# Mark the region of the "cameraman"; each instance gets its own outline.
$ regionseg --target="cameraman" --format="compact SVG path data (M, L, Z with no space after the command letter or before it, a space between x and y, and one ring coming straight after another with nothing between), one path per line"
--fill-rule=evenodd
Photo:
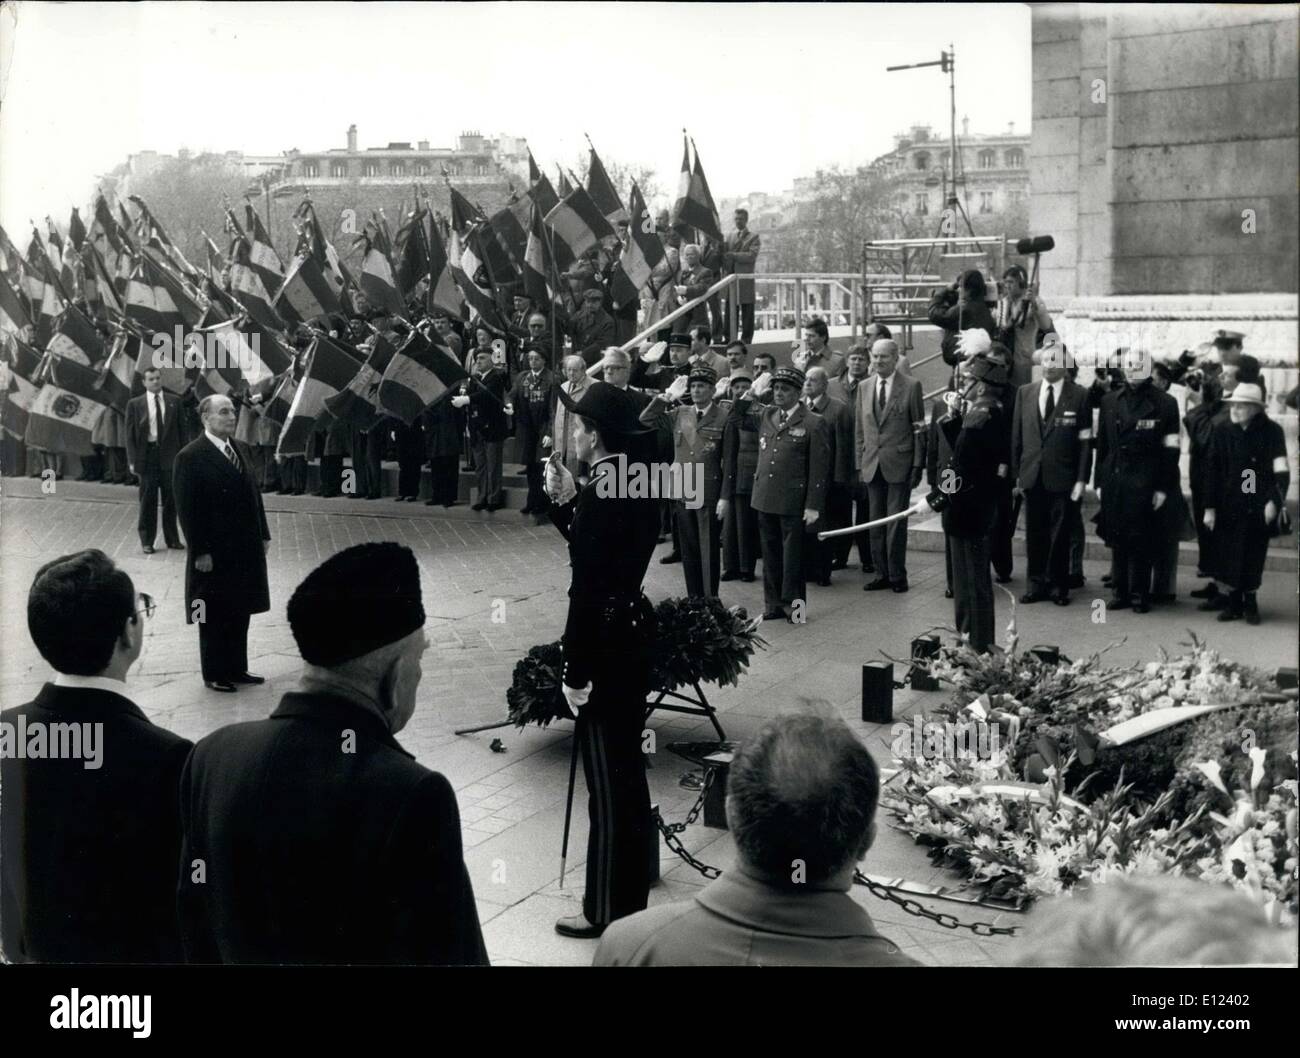
M957 338L961 331L973 328L983 328L992 340L996 335L997 328L994 316L985 303L986 287L983 275L976 269L969 269L958 276L949 287L935 291L927 310L928 321L945 331L941 343L941 350L944 361L953 367L962 359L957 347Z

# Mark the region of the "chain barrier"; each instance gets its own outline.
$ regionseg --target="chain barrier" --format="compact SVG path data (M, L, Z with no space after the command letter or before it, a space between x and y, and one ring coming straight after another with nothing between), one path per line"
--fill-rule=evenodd
M898 906L911 915L929 920L947 929L965 928L980 936L1012 936L1018 933L1018 927L1001 927L985 921L966 923L949 914L929 910L916 900L898 896L892 890L869 879L859 870L855 870L854 882L864 886L874 896ZM678 836L697 821L718 769L707 767L699 795L683 822L670 824L665 822L659 810L654 809L654 821L668 848L692 868L710 880L718 878L722 871L695 858L685 847Z

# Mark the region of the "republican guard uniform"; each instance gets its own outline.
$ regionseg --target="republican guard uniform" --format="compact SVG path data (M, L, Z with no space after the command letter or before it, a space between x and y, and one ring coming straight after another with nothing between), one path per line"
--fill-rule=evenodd
M583 911L592 930L560 928L565 935L596 936L609 922L646 908L649 885L647 847L653 828L642 744L654 638L654 610L642 591L642 582L657 540L657 501L630 497L601 483L605 475L617 472L620 459L614 456L594 462L590 481L566 502L553 502L547 513L568 541L572 571L568 613L562 640L564 685L575 690L590 687L589 697L579 711L577 728L589 798L589 831ZM559 398L577 414L596 422L602 434L631 439L642 432L636 405L629 395L607 383L593 382L575 403L562 390Z
M994 604L990 565L990 536L996 515L995 498L1003 480L999 474L1010 458L1006 448L1005 410L997 399L987 393L957 406L937 423L952 457L938 471L939 485L926 499L933 510L940 511L951 562L955 625L976 652L988 652L994 643ZM979 353L962 366L967 377L995 388L1006 385L1007 368L1001 363Z

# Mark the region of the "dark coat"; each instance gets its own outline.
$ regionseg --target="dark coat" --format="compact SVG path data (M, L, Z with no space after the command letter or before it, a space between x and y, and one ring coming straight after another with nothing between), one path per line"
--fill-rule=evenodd
M194 623L194 600L203 599L208 614L238 615L268 612L270 604L264 542L271 539L260 490L249 470L253 465L248 448L231 441L242 463L242 471L236 469L203 432L177 454L173 482L177 513L188 547L186 554L186 621ZM214 568L208 574L194 568L198 556L211 554Z
M946 332L941 341L941 350L944 361L953 366L961 360L956 347L957 337L961 331L976 328L984 329L990 338L995 338L997 331L996 321L991 311L983 301L972 301L961 307L957 292L947 287L935 293L927 309L927 319Z
M944 435L939 458L943 459L942 448L952 453L947 462L937 467L938 485L927 498L933 509L942 512L942 526L945 534L962 539L976 539L990 532L996 513L997 492L1005 485L997 473L998 466L1009 462L1005 424L1007 413L999 402L986 397L978 400L962 415L938 419L935 427Z
M164 390L158 395L163 401L163 423L158 442L160 470L169 472L177 455L186 442L185 419L181 398ZM128 462L131 467L139 468L149 437L148 393L129 399L125 414L125 444Z
M445 777L420 765L398 743L378 716L343 698L331 695L289 692L269 719L223 727L199 742L187 762L179 789L184 840L179 905L185 952L190 962L258 963L487 964L472 888L463 860L460 823L455 794ZM189 866L197 858L206 863L206 881L195 885Z
M1179 513L1177 507L1167 502L1159 511L1152 511L1153 493L1163 490L1169 498L1180 491L1179 458L1179 419L1177 401L1147 380L1136 387L1126 385L1107 394L1102 400L1097 443L1097 485L1102 491L1097 533L1111 547L1118 540L1170 534L1181 527L1171 519Z
M616 344L616 326L612 317L602 307L589 311L585 308L574 315L569 322L568 332L571 337L574 354L581 355L588 368L600 360L604 349Z
M660 507L657 499L634 499L619 495L601 496L600 475L618 467L616 458L593 463L591 480L565 506L552 505L547 513L568 541L572 571L568 612L562 641L565 684L577 688L593 685L587 708L601 709L647 693L653 613L642 593L642 583L658 538Z
M1091 473L1092 412L1089 406L1086 390L1065 378L1062 382L1060 402L1056 404L1050 422L1044 426L1040 413L1040 398L1044 381L1031 382L1017 389L1012 417L1011 468L1022 490L1038 485L1052 493L1069 493L1077 481L1087 482Z
M532 375L530 370L517 375L510 399L513 407L516 432L519 443L517 458L524 462L531 462L545 457L541 442L542 438L550 434L554 418L554 412L557 401L555 376L548 370L543 368L534 387L531 381ZM541 401L535 402L529 399L530 393L541 395Z
M461 453L464 428L464 418L460 409L455 408L450 401L450 393L435 401L423 414L426 455L429 459L456 457Z
M1260 412L1254 416L1245 429L1225 419L1214 428L1210 447L1205 506L1216 510L1216 535L1230 541L1234 531L1265 529L1264 509L1271 500L1280 511L1284 505L1290 477L1285 438L1282 426ZM1253 479L1253 492L1243 488L1243 482Z
M690 301L704 294L716 281L715 273L702 264L694 269L689 269L683 264L675 285L686 287L685 301ZM680 318L672 325L674 330L683 333L691 326L698 325L709 327L708 303L704 302L694 308L687 317Z
M472 375L467 384L467 394L470 398L470 404L466 407L470 435L472 439L490 442L502 441L508 434L507 417L504 408L508 385L506 373L495 367L482 376Z
M160 963L182 960L175 908L176 873L181 840L177 798L180 774L192 743L154 724L129 700L108 690L59 687L46 683L35 700L0 714L4 724L31 723L102 723L101 767L88 769L84 759L3 759L0 763L0 867L3 895L0 912L5 955L13 962Z
M728 419L724 436L722 498L733 499L737 494L748 496L752 494L759 455L759 434L756 426L749 420Z
M831 484L848 485L856 480L855 455L855 417L853 409L837 398L827 395L821 409L813 408L826 421L830 446Z

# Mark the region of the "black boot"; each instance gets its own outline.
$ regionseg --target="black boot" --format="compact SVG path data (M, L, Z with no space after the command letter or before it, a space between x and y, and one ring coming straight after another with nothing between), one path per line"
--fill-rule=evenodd
M1261 620L1258 608L1256 593L1252 592L1244 593L1243 611L1246 622L1251 625L1258 625Z
M1217 621L1226 622L1241 619L1244 615L1244 600L1242 591L1234 590L1228 595L1225 608L1218 614Z

